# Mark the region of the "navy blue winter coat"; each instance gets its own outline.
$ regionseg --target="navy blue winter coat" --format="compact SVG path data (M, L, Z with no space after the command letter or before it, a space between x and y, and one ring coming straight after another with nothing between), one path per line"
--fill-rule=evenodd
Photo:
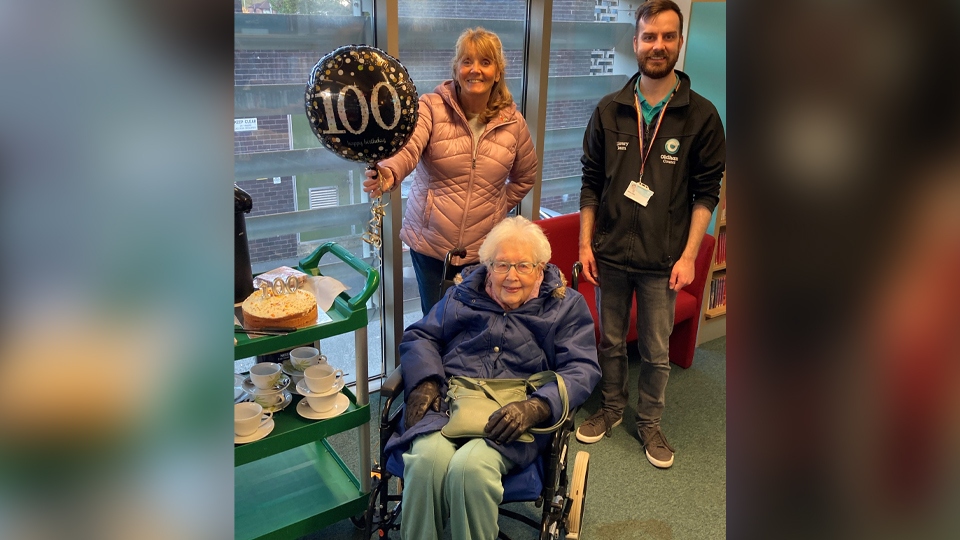
M448 378L457 375L488 378L525 378L540 371L553 370L562 376L566 384L571 408L582 404L589 396L600 378L593 321L583 296L577 291L564 287L559 269L550 263L546 265L538 296L514 310L505 311L483 290L488 269L482 264L469 267L462 272L463 281L451 288L426 316L405 331L400 347L400 358L406 395L421 382L430 377L438 378L442 397L446 396ZM389 440L386 448L395 464L402 464L401 454L408 449L415 437L440 430L448 421L447 404L444 398L440 413L429 410L420 422L404 433L403 428ZM534 443L513 442L502 446L486 438L486 443L521 467L529 465L549 442L550 435L536 435ZM541 387L535 394L549 403L552 415L547 426L555 423L563 414L556 382Z

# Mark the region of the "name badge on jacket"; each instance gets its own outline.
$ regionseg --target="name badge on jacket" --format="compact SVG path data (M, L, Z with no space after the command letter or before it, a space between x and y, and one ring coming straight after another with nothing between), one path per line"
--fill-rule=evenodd
M645 185L636 181L631 181L626 190L624 195L642 206L646 207L650 198L655 193Z

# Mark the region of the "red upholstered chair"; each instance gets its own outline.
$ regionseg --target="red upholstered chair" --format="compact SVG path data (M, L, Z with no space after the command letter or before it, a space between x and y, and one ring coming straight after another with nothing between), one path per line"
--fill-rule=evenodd
M702 318L701 308L703 304L703 297L716 242L715 238L709 234L705 234L695 261L695 276L692 282L678 292L675 309L674 328L669 341L669 355L672 362L684 368L690 367L694 356L699 325ZM635 322L635 313L630 319Z
M679 292L676 303L674 329L670 339L670 361L684 368L688 368L692 363L701 315L701 310L706 281L715 245L715 238L707 233L702 242L696 259L694 281ZM569 285L574 286L574 265L578 262L579 252L579 212L541 220L537 222L544 231L551 245L552 251L551 262L560 268ZM599 330L597 309L595 297L595 288L589 285L576 287L585 297L595 322L595 335L599 342ZM636 321L636 305L634 300L627 338L628 343L637 342Z

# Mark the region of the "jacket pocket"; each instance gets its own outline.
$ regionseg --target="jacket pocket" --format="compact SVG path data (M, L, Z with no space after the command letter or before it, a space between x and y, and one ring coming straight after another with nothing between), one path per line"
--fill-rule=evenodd
M598 228L595 232L593 238L592 247L594 252L594 256L601 251L605 244L606 232Z
M432 190L428 189L426 195L423 212L423 229L429 229L431 217L434 209L434 195Z
M495 210L490 218L495 226L500 220L502 220L508 210L507 205L507 192L505 184L500 191L500 195L497 201Z
M598 208L595 217L594 231L592 245L595 252L604 244L603 240L607 233L608 221L606 214L607 195L605 194L601 196Z

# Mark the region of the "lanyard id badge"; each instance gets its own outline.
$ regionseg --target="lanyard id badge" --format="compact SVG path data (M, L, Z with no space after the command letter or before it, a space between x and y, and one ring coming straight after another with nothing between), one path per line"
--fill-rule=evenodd
M640 145L642 157L641 161L639 178L635 181L631 181L623 195L644 207L646 207L654 193L647 185L642 182L644 165L652 148L652 144L659 130L668 105L679 86L679 80L677 84L673 89L662 109L659 116L657 123L645 152L643 152L644 142L644 136L641 119L642 119L642 112L637 95L635 94L635 105L638 116L638 130L641 143Z
M624 195L642 206L646 207L650 199L654 193L649 187L642 182L642 174L640 179L637 181L631 181L626 190Z

